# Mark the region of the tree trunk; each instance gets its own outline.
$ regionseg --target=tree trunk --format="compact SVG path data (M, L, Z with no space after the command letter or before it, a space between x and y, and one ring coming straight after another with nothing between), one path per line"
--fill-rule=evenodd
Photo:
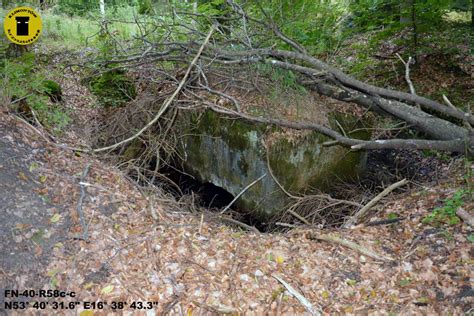
M6 54L7 58L13 58L22 56L22 55L28 51L28 46L24 45L20 45L13 43L9 43Z
M400 1L400 24L404 25L409 24L412 22L412 16L411 12L413 1L411 0L404 0Z
M100 2L100 13L102 17L102 19L105 19L105 0L99 0Z

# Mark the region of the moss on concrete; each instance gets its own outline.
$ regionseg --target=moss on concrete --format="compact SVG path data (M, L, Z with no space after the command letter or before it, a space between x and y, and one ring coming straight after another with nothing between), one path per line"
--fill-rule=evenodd
M261 148L260 139L265 135L277 132L281 135L282 129L273 126L269 131L265 124L256 124L241 120L232 120L209 110L201 113L183 114L179 120L180 130L188 136L183 137L181 156L186 158L184 165L188 172L204 182L211 182L236 195L247 185L265 173L268 176L250 188L237 202L238 206L254 213L258 217L265 219L283 209L288 202L288 198L279 188L269 173L267 165L266 151ZM273 173L281 184L288 190L295 193L305 193L312 188L327 190L340 179L345 179L356 176L363 168L364 152L351 152L346 148L339 146L325 147L321 145L330 138L313 131L299 139L291 141L281 137L274 139L269 150L269 162ZM346 132L362 126L355 117L337 114L332 119L333 128L339 128L336 119ZM367 138L369 133L362 131L352 135L361 138Z
M138 157L142 154L144 149L144 145L140 140L136 139L134 139L126 149L122 155L121 160L123 161L127 161L132 160Z

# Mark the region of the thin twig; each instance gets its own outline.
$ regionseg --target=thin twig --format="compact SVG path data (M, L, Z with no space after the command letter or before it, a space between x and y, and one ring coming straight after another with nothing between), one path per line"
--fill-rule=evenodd
M409 181L405 179L402 180L397 182L384 189L383 191L376 196L370 201L343 225L344 228L348 228L356 224L360 219L366 215L369 210L373 207L384 197L394 190L408 183Z
M289 284L281 278L275 275L271 275L284 286L290 294L296 298L305 308L311 315L316 316L322 315L322 313L321 312L316 310L310 302L301 294Z
M292 228L296 228L300 226L298 225L290 224L281 222L276 222L275 225L285 227Z
M201 217L198 231L199 235L201 235L202 231L203 223L204 219L204 215L205 214L201 213Z
M266 176L266 173L248 185L232 200L220 213L221 214L225 213L235 202L238 198L242 195L251 187L261 180Z
M287 212L295 217L307 225L311 225L311 224L308 220L291 209L288 209Z
M267 169L268 169L271 176L275 182L285 194L289 197L294 199L298 199L300 197L295 196L288 192L278 180L274 174L270 165L269 154L269 150L268 145L263 142L263 144L266 150L266 155Z
M325 235L311 234L310 237L312 239L321 240L339 244L346 247L361 253L367 256L377 260L384 261L392 261L395 259L380 255L371 250L351 241L343 239L339 237L332 235Z
M155 207L154 208L155 202L155 198L153 194L151 194L149 198L149 207L152 218L156 221L158 221L159 220Z
M398 217L400 218L388 219L373 221L369 222L364 225L368 227L370 226L374 226L383 225L393 224L401 221L407 219L404 217Z
M410 65L413 64L414 64L414 60L411 56L409 57L407 62L405 62L401 56L397 53L396 54L396 55L404 65L405 67L405 79L409 87L410 91L411 94L416 95L416 91L414 87L413 83L410 78Z
M44 135L44 134L31 124L22 118L16 115L12 115L14 118L21 122L25 124L31 129L44 139L47 143L54 143L49 139Z
M88 226L86 223L84 215L82 208L83 200L85 196L86 190L85 192L85 187L83 184L84 181L87 176L89 169L91 165L89 162L84 169L79 183L80 189L80 195L76 209L79 216L81 225L83 230L82 239L86 241L88 240Z
M34 126L22 118L16 115L12 115L12 117L21 122L25 124L36 133L40 136L48 143L58 148L68 150L75 151L79 151L83 152L87 150L76 148L75 148L60 144L55 143L55 142L47 137L40 131Z
M220 215L219 218L220 219L236 225L241 227L249 231L255 232L256 234L260 234L260 232L256 227L248 225L244 223L229 217Z
M21 101L26 99L32 95L34 94L31 93L25 96L14 100L10 102L10 105L14 105L13 104L21 102Z
M447 105L454 109L457 109L453 104L447 97L447 96L443 94L443 99ZM473 130L473 127L469 122L466 117L463 120L464 126L469 130Z

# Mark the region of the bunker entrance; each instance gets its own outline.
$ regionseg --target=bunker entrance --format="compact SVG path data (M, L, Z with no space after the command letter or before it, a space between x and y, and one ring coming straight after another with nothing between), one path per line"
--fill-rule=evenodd
M205 208L210 211L218 212L230 204L234 200L235 196L223 188L208 182L202 182L187 173L172 166L167 166L160 169L160 173L165 176L175 184L165 185L166 190L174 195L178 199L185 195L193 195L195 203L199 206ZM231 207L226 213L226 217L231 217L239 222L256 228L261 232L268 232L270 226L260 220L250 211L239 208L233 203ZM228 223L232 225L233 222Z
M168 167L161 168L160 172L179 187L179 191L175 186L170 185L166 187L173 195L179 198L183 195L187 195L194 194L197 202L199 206L209 209L220 209L225 207L231 203L234 197L231 193L220 187L208 182L202 183L194 177L173 167ZM235 210L235 205L231 207Z

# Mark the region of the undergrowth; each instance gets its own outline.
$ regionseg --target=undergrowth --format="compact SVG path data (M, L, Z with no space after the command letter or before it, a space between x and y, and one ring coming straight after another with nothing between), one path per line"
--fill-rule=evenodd
M439 226L443 224L450 225L454 225L460 222L460 218L456 215L456 211L465 204L465 198L469 196L472 193L467 190L463 189L459 189L449 198L444 200L444 205L436 208L432 210L432 212L423 219L423 223L428 224L435 226Z
M47 78L44 72L38 64L34 54L32 53L27 53L20 57L8 59L4 61L3 68L0 73L0 77L3 84L0 88L0 93L4 99L12 102L11 106L21 112L26 112L31 109L41 124L51 131L59 132L69 123L70 119L68 115L59 103L49 102L53 92L52 87L54 84L56 92L58 89L58 84Z

